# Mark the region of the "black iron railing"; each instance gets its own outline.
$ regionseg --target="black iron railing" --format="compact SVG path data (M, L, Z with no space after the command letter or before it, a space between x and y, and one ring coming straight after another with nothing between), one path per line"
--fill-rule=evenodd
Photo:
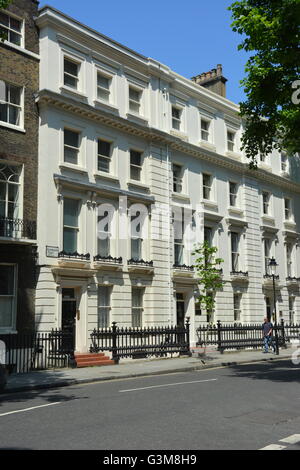
M174 269L176 269L184 271L193 272L194 270L194 266L190 266L183 264L176 264L176 262L173 266Z
M89 253L85 254L81 254L75 251L76 252L68 252L64 250L63 250L58 253L58 257L61 258L73 259L80 260L85 260L89 261L90 259L90 255Z
M21 239L24 238L34 240L36 239L36 222L27 220L20 219L6 218L0 217L0 237L13 238Z
M128 265L135 265L149 267L153 267L153 261L146 261L142 259L138 259L132 258L128 260Z
M271 274L266 274L262 277L265 279L273 279L273 275ZM280 278L279 275L274 275L274 278L277 282Z
M238 271L231 271L230 274L232 276L239 276L247 278L249 274L248 272Z
M106 256L97 255L92 259L95 261L105 262L109 263L122 264L122 257L116 258L118 257Z
M263 347L262 324L222 324L219 320L216 325L201 326L196 331L198 339L197 344L199 346L215 345L220 352L231 349L242 349L249 348L258 349ZM294 339L300 340L300 325L294 324L285 324L283 320L278 324L274 326L274 332L277 330L279 346L287 347L287 343Z
M54 329L50 332L45 333L13 334L0 335L0 340L5 344L5 356L4 365L10 372L21 373L26 373L35 370L43 370L51 368L57 368L68 367L73 364L74 354L74 331Z
M153 327L145 328L118 328L116 322L113 322L112 327L108 328L96 329L91 333L91 344L90 351L96 353L103 351L108 351L112 353L112 358L117 364L120 358L143 358L151 356L162 357L168 354L180 353L190 355L190 341L189 324L188 320L184 326Z

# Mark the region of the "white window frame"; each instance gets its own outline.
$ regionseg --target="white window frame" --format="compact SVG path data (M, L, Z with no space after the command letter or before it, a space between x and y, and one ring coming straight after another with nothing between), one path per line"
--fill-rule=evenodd
M290 167L288 155L285 151L281 151L280 156L280 163L281 173L286 175L290 173Z
M104 137L98 137L97 142L97 163L96 167L97 169L97 173L99 173L103 174L103 173L108 176L114 174L113 167L113 161L114 145L113 141ZM99 141L105 142L106 143L110 145L110 153L109 157L101 154L99 152ZM109 161L109 171L107 172L103 170L99 169L99 157L105 159Z
M144 114L144 88L132 83L133 82L128 82L128 113L131 114L138 116L143 116ZM139 94L139 100L132 99L130 96L130 90L131 90ZM132 104L138 107L138 111L136 110L131 108Z
M237 133L235 130L228 128L226 130L226 140L227 146L226 144L227 150L228 152L235 153L237 152L236 148L237 144ZM229 134L232 134L233 136L233 140L230 140L229 138ZM231 147L233 148L230 148Z
M240 261L240 254L241 242L241 236L239 232L237 231L232 230L231 232L230 230L230 243L231 263L231 272L238 272L241 270ZM237 251L233 251L232 248L233 246L232 239L233 234L237 235ZM237 265L236 267L234 266Z
M98 284L97 301L97 324L98 328L106 328L110 326L110 324L111 318L110 320L111 312L111 302L112 290L112 286L108 285L104 285ZM101 299L100 290L102 289L106 289L107 291L108 305L100 305ZM106 320L105 324L101 325L100 318L101 320L100 313L100 309L104 309L105 311L106 316Z
M62 250L65 251L64 242L64 232L65 228L70 229L77 232L77 246L75 251L79 253L82 251L81 248L81 241L80 237L81 233L80 226L80 221L82 205L82 200L77 198L66 195L63 199L62 223ZM78 211L77 216L78 225L76 226L69 226L64 224L65 207L65 203L66 199L76 201L78 205L77 207Z
M144 150L134 147L130 147L129 150L129 179L130 181L138 184L143 182L144 168L145 161ZM141 160L140 165L132 164L131 161L131 152L135 152L140 154ZM138 168L140 177L139 179L133 179L131 176L131 168L133 167Z
M214 199L214 179L213 175L207 172L203 172L202 175L202 199L205 201L213 201ZM205 185L204 182L204 177L207 176L210 178L210 186ZM209 198L204 197L205 195L205 190L209 189Z
M262 191L262 212L263 216L270 216L272 215L271 206L271 193L268 191ZM265 195L267 198L267 200L265 200Z
M83 56L75 54L66 49L62 48L61 51L61 84L60 88L62 91L66 91L78 97L82 97L87 98L84 94L85 90L85 64L86 60ZM64 67L64 59L70 60L69 61L78 64L78 75L77 88L74 88L64 83L65 70Z
M212 138L211 134L212 128L212 121L209 119L200 115L200 122L201 142L208 143L212 143ZM202 123L204 123L208 124L208 129L206 130L205 131L202 127ZM206 133L207 133L207 139L203 138L203 132Z
M267 275L268 275L270 270L269 265L270 259L272 258L273 252L273 240L270 238L264 238L263 241L263 249L264 269L264 274Z
M294 248L292 243L291 242L287 242L285 246L286 266L287 273L287 277L293 277L294 275Z
M132 327L142 327L143 325L143 320L144 302L145 288L141 287L132 286L131 291L131 319ZM140 294L139 294L141 302L141 306L133 306L133 304L134 290L138 291L138 290L142 293ZM134 320L135 315L133 314L137 313L134 311L138 311L139 321L135 323Z
M171 103L171 127L173 131L182 132L183 122L182 123L183 113L183 108L177 104ZM173 109L178 111L179 113L179 118L173 116ZM178 123L179 128L174 127L174 121Z
M105 104L112 104L113 100L112 85L113 79L113 75L103 71L102 69L96 68L96 101L98 101ZM108 80L108 88L103 87L99 85L98 84L98 77L99 75ZM99 98L98 92L99 88L104 94L106 93L108 97L108 99L106 100L100 97Z
M242 320L242 310L241 306L242 302L242 294L234 292L233 295L233 304L234 318L234 322L239 322L239 324ZM236 300L238 300L238 304L237 305ZM237 317L239 318L236 318Z
M182 194L184 189L184 169L183 165L173 162L172 166L173 182L173 192L177 194ZM175 176L174 171L174 167L180 168L180 176ZM178 191L178 187L181 188L180 191Z
M10 44L17 47L25 48L25 23L24 19L6 10L1 10L1 12L10 17L20 22L21 24L21 31L17 32L12 29L11 28L1 24L0 27L1 27L16 34L20 35L21 38L20 45L16 44L15 43L8 40L9 39L5 40L5 44Z
M229 190L229 206L234 208L238 208L240 204L239 203L239 184L235 181L230 181L228 182ZM235 185L236 191L237 192L233 193L231 191L231 185ZM233 197L235 201L233 205L231 204L232 200L232 196Z
M3 334L16 332L17 307L17 294L18 272L18 265L14 263L0 263L0 267L3 266L13 266L14 268L14 278L13 295L6 296L2 295L0 297L12 297L12 323L10 327L0 327L0 332Z
M7 215L8 202L13 202L8 200L8 186L9 184L18 185L19 190L18 203L18 219L22 219L23 213L23 169L20 165L16 165L15 163L10 164L9 162L3 161L4 162L0 162L0 169L3 165L3 167L9 167L14 168L17 170L14 174L19 175L19 180L16 184L16 182L9 182L9 180L5 179L1 179L1 175L0 173L0 178L1 182L6 184L5 205L5 211Z
M70 165L78 167L82 165L81 157L81 153L82 135L81 130L75 129L68 126L64 126L63 133L63 164ZM78 147L73 147L69 145L66 145L64 140L65 134L65 130L78 134ZM77 163L67 162L65 159L65 147L67 147L73 150L77 150Z
M288 197L284 197L284 220L287 221L292 221L294 220L293 209L292 203L292 199ZM287 210L286 205L286 201L289 201L289 207ZM287 214L289 214L289 216L287 219Z
M25 132L24 127L24 87L9 81L3 80L0 79L0 86L2 81L5 85L5 87L8 85L14 87L19 88L20 92L20 105L19 105L1 100L1 93L0 96L0 103L6 104L9 106L13 106L19 108L19 124L14 124L4 121L0 121L0 126L22 131ZM6 92L6 88L5 88L5 92Z

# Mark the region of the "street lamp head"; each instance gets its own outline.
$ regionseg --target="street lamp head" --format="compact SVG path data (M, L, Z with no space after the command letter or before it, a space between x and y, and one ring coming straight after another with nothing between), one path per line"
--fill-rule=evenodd
M269 265L272 275L276 275L276 269L278 265L274 257L272 257L269 261Z

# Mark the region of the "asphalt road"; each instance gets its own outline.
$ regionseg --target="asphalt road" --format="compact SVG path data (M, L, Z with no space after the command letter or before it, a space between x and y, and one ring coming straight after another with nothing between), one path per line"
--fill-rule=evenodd
M257 450L269 446L278 446L284 450L300 450L300 366L293 365L290 361L275 361L271 363L261 363L206 370L72 386L64 388L0 396L0 449L16 449L117 450L177 450L188 449L193 450L216 449Z

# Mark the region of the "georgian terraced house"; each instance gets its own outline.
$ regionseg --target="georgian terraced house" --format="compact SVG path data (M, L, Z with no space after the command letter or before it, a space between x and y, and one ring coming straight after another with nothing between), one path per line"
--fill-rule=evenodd
M189 316L191 323L192 341L195 341L195 327L207 321L206 314L196 306L197 281L194 269L190 233L196 227L197 242L207 240L218 248L218 255L224 259L223 270L224 288L218 293L214 318L229 322L260 322L267 313L270 317L274 300L267 260L274 255L279 265L279 277L276 281L278 311L283 319L300 321L300 261L299 238L300 214L300 185L299 162L275 151L271 157L260 158L258 171L249 170L248 162L240 149L242 124L238 116L238 106L226 98L226 83L221 66L191 79L179 75L164 64L135 52L47 5L40 10L36 23L40 32L40 89L36 99L40 114L39 147L38 230L39 270L36 292L36 322L40 331L75 326L77 352L88 351L90 333L95 327L110 325L114 321L123 326L143 326L180 324ZM186 220L181 218L183 213L191 214ZM175 231L179 224L183 230Z
M37 28L33 20L38 13L38 2L31 0L15 0L7 9L0 11L0 28L2 39L0 43L0 334L13 334L17 332L32 332L35 327L35 289L37 260L36 255L37 184L38 140L38 112L34 96L39 87L39 40Z

